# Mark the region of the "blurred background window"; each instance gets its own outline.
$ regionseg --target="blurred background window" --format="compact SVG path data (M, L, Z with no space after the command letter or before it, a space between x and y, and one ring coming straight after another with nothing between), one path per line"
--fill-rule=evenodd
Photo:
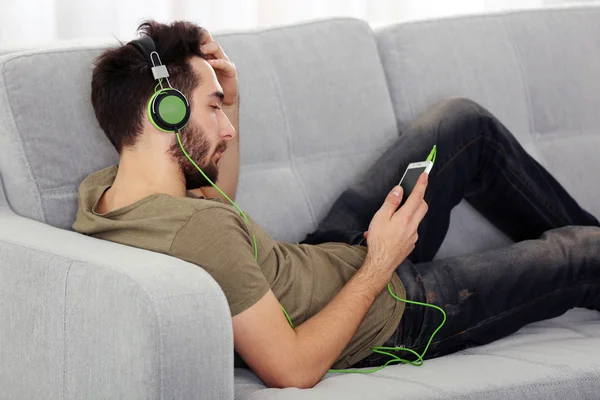
M242 30L283 25L307 20L334 17L354 17L366 20L375 27L393 23L469 14L519 9L528 9L549 6L562 6L575 3L599 3L595 0L398 0L0 0L0 47L25 47L67 40L128 40L134 36L136 28L143 19L151 18L163 22L179 19L192 20L212 31Z

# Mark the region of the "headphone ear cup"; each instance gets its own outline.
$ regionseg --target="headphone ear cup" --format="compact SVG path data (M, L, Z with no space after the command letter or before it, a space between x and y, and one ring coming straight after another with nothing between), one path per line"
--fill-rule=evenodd
M170 88L165 88L155 93L150 99L148 105L148 115L151 122L161 131L172 133L182 129L188 123L190 116L190 107L187 98L178 90Z

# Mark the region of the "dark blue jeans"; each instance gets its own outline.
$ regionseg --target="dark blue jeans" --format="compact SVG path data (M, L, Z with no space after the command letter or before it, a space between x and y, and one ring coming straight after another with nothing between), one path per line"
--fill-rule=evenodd
M424 160L435 143L438 148L437 159L430 174L425 199L429 205L429 211L419 227L419 239L413 252L396 270L406 289L408 299L435 304L447 312L447 322L436 335L425 358L437 357L476 345L486 344L515 332L528 323L559 316L571 308L582 307L600 310L600 224L596 218L581 208L557 181L525 151L510 132L486 109L469 100L455 99L446 101L427 111L392 145L358 182L346 190L336 201L315 232L307 236L303 243L320 243L334 241L358 244L363 242L363 232L367 230L371 219L393 186L397 185L408 164ZM463 198L517 243L504 248L439 260L433 260L447 233L451 211ZM400 328L386 345L404 346L421 353L442 318L440 311L427 307L407 305ZM388 360L387 356L373 354L354 366L361 367L381 365ZM398 352L401 357L411 359L408 352Z

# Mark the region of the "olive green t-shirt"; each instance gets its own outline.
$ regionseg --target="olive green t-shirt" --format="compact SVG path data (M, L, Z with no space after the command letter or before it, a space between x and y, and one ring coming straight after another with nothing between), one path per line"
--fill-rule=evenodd
M205 269L221 287L227 299L233 317L256 303L270 289L288 313L294 324L298 326L324 308L351 278L362 264L368 248L340 243L326 243L318 245L293 244L276 241L249 217L250 228L235 208L216 199L199 198L190 193L185 197L176 197L165 194L153 194L125 207L102 215L94 212L98 199L113 184L118 167L112 166L94 173L87 177L79 187L79 205L74 230L94 237L170 255L188 261ZM381 345L393 334L399 323L404 309L404 303L394 300L385 289L376 299L357 331L333 367L346 368L371 354L370 347ZM396 295L405 299L405 289L394 273L391 286ZM251 230L255 234L259 260L255 261Z

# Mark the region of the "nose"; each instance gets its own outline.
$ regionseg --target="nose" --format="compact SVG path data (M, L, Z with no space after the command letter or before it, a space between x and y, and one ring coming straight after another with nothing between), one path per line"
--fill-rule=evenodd
M220 109L221 118L222 116L219 126L220 124L220 135L222 139L227 141L232 139L236 137L237 133L231 122L225 113L221 110Z

